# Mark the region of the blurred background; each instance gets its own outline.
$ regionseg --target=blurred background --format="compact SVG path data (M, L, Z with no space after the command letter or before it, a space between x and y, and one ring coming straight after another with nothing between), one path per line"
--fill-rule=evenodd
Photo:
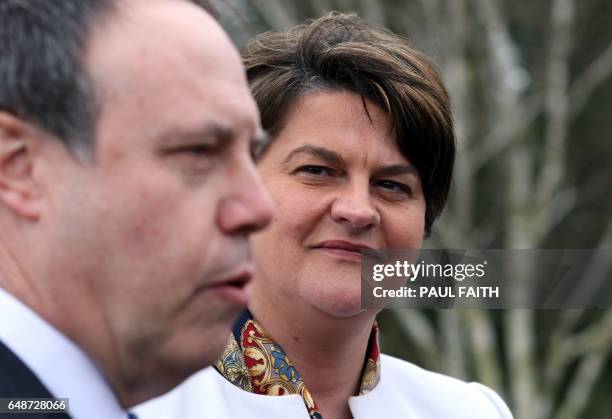
M529 249L543 248L564 249L612 248L612 3L608 0L302 0L212 0L219 19L239 47L259 32L281 30L332 10L356 12L373 25L385 27L408 38L412 44L432 57L444 76L453 104L459 151L452 194L446 212L434 226L434 233L423 247ZM517 419L539 419L612 418L612 312L601 310L532 311L528 310L384 310L379 317L383 351L425 367L468 380L477 380L497 390L506 399ZM612 260L594 259L590 267L605 281L612 279Z

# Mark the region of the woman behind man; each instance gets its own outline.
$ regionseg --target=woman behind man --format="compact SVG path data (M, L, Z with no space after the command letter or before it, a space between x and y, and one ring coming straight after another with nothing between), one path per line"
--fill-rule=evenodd
M262 115L262 124L273 140L258 155L259 171L278 207L277 217L265 231L253 237L253 255L256 268L249 310L238 319L216 369L204 370L165 398L141 408L139 416L163 418L162 409L172 413L167 417L196 418L471 418L512 418L505 404L493 391L479 384L469 384L419 368L407 362L379 354L375 311L360 309L360 250L370 248L418 249L446 203L456 150L449 100L438 74L427 58L392 33L371 29L354 15L332 14L281 33L265 33L250 43L243 53L250 85Z

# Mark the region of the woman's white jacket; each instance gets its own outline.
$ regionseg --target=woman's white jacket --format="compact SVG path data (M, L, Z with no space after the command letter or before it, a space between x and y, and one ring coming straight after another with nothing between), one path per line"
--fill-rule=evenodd
M362 396L351 397L348 402L354 419L490 419L511 419L512 415L504 402L494 391L478 383L467 383L441 374L430 372L405 361L382 354L380 380L374 389ZM165 395L147 402L133 409L140 419L310 419L301 395L271 396L254 394L243 390L229 382L213 368L209 367L193 376L183 384Z

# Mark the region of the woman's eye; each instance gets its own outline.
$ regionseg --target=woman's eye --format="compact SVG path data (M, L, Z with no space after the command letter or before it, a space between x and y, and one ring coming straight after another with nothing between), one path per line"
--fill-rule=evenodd
M375 186L377 186L389 192L397 193L401 193L405 194L409 196L412 194L411 188L407 185L399 182L388 180L382 180L375 182Z
M295 171L295 173L302 173L315 176L322 176L326 175L329 176L333 175L333 169L324 166L316 165L307 165L299 167Z

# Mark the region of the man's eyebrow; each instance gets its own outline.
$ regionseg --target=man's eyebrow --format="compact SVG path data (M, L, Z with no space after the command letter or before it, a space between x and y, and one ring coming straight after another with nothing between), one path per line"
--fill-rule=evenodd
M285 164L291 160L295 155L305 153L316 157L327 162L332 165L341 166L345 164L344 159L340 155L335 152L325 148L317 146L309 145L303 145L291 151L284 160L283 163Z
M410 174L418 177L419 175L417 171L412 164L396 164L382 167L376 170L376 176L395 176L399 175Z
M219 141L228 141L235 137L236 133L232 128L218 123L207 123L207 124L194 128L174 128L165 133L160 136L160 142L164 145L169 145L171 146L177 143L182 143L185 141L200 141L213 139Z
M200 129L198 133L196 130L196 136L202 138L213 138L224 141L228 141L236 137L236 132L231 127L216 123L209 123Z

